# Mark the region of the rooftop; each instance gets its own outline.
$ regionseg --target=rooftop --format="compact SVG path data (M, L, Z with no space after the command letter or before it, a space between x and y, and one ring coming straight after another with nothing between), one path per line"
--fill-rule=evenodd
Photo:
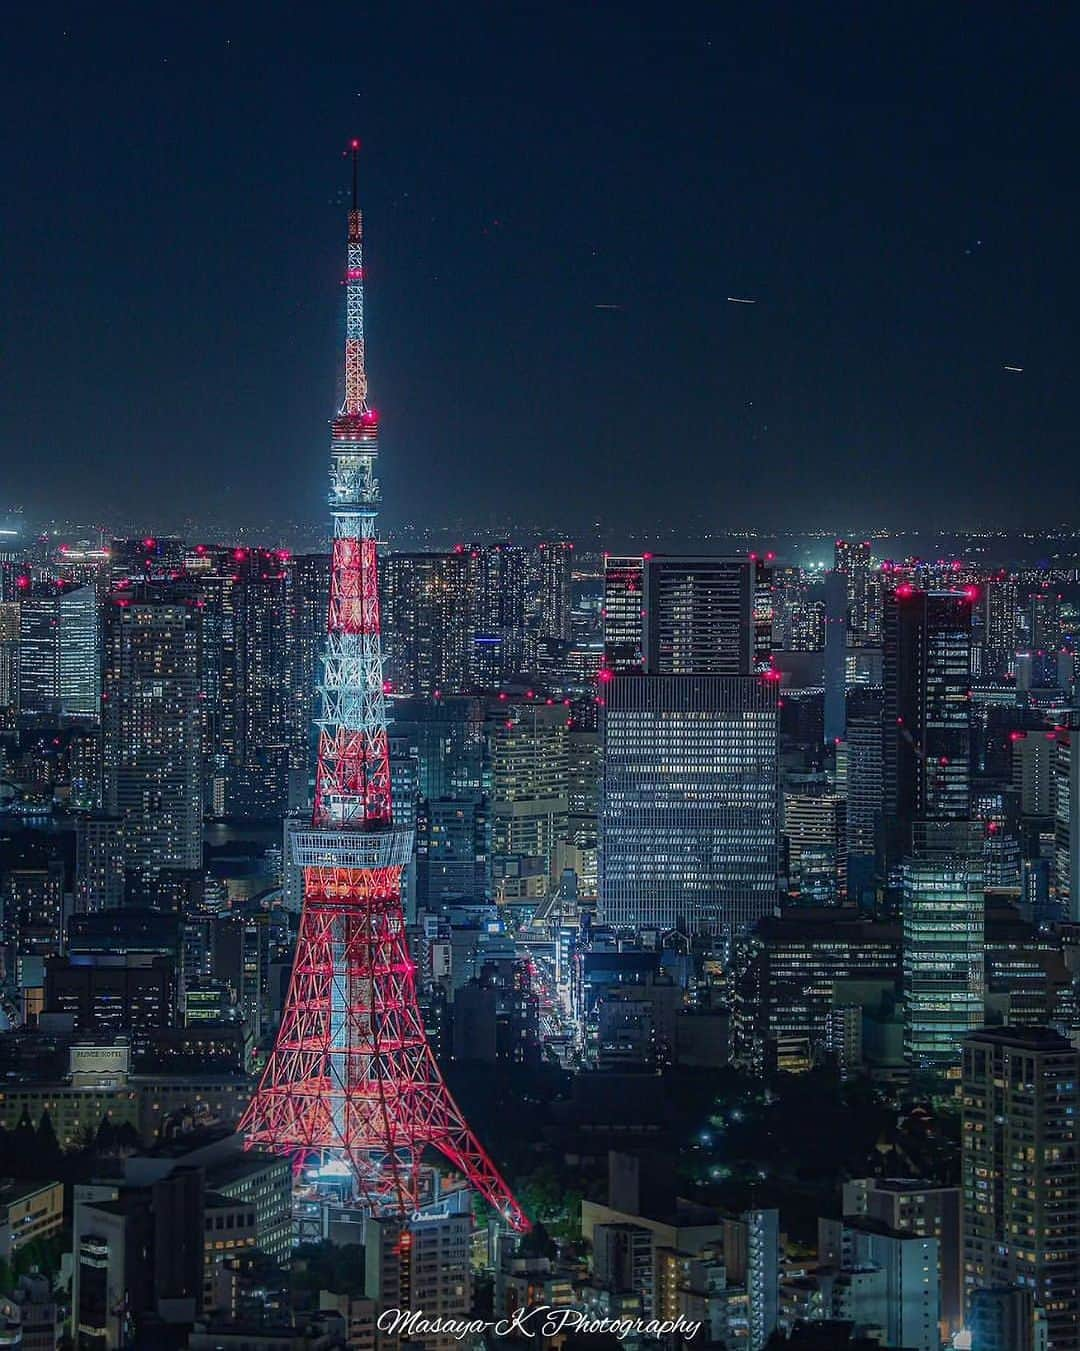
M990 1042L999 1045L1045 1052L1051 1051L1067 1052L1075 1049L1072 1043L1049 1026L1013 1026L985 1027L965 1038L965 1044Z

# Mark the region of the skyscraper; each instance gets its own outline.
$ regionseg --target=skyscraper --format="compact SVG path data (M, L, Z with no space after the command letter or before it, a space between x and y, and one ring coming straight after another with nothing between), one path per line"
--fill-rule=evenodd
M626 674L608 666L600 673L603 708L603 784L600 823L600 918L625 929L656 926L728 941L772 909L776 901L778 866L778 717L776 673L761 669L764 659L755 614L760 566L751 559L714 557L644 558L640 644L645 674ZM625 655L634 667L633 604L621 601L604 628L606 648ZM611 568L610 596L635 596L634 567Z
M314 717L316 712L315 695L320 669L320 659L329 604L329 556L324 554L292 555L286 565L287 595L286 621L288 636L290 713L288 719L289 756L294 785L291 791L291 806L307 805L309 780L313 780L315 763Z
M0 600L0 728L6 731L13 730L17 716L19 651L20 606L18 602Z
M149 886L162 870L202 868L202 832L200 692L200 611L191 590L164 583L146 583L114 592L106 604L104 640L103 729L103 806L108 815L123 818L125 863Z
M967 1039L963 1049L962 1173L964 1278L969 1311L976 1307L975 1291L1005 1286L1029 1289L1046 1316L1051 1351L1075 1351L1080 1344L1080 1195L1075 1174L1080 1135L1080 1054L1064 1037L1046 1027L984 1028Z
M1052 792L1054 831L1054 876L1058 901L1067 917L1075 921L1080 915L1080 715L1070 713L1065 725L1055 728L1053 745Z
M778 858L777 699L775 682L762 674L738 676L618 676L605 685L603 791L602 796L600 914L605 923L628 928L653 927L728 939L771 911L776 903Z
M59 711L63 717L85 721L96 721L100 713L100 633L98 596L95 586L85 585L64 592L59 599Z
M568 641L571 635L571 572L574 544L567 540L549 540L538 545L539 563L539 613L538 636L540 641Z
M875 851L883 795L882 738L882 724L880 710L876 713L864 711L848 719L846 730L846 756L847 827L849 856L872 862Z
M884 812L892 827L891 855L896 858L906 849L912 823L918 820L964 820L970 815L971 735L971 628L973 591L927 592L902 583L888 599L885 611L883 761L884 783Z
M491 826L492 864L496 890L504 900L546 896L552 889L555 847L567 838L569 799L567 733L570 713L567 707L526 700L513 704L499 703L490 721Z
M411 695L459 694L470 687L471 634L468 585L469 560L463 551L451 553L389 554L382 569L381 593L387 644L386 671L390 686L396 694Z
M476 689L492 689L520 675L525 670L525 628L527 557L524 549L504 541L488 545L472 544L466 549L468 602L469 684Z
M639 674L643 671L644 597L644 557L606 555L604 561L604 583L602 613L604 648L603 669L616 673Z
M702 556L662 556L644 561L644 664L649 675L711 675L734 676L747 674L767 659L767 651L760 651L755 621L755 606L761 567L752 559Z
M26 591L19 604L18 682L20 715L23 719L57 714L59 699L59 609L58 598L53 589Z
M976 822L920 822L915 825L912 846L902 865L903 987L905 1010L905 1054L914 1065L927 1068L946 1067L959 1062L962 1039L984 1021L984 887L981 825Z
M847 628L849 641L852 646L863 646L872 644L878 640L880 633L880 587L873 569L870 541L859 542L837 539L834 552L834 568L845 580L847 591Z
M99 713L99 632L97 594L93 586L66 588L48 584L23 595L19 608L18 682L20 714L30 718L60 718L84 721L95 720Z
M987 579L983 586L980 608L983 652L982 674L993 679L1006 677L1014 663L1016 654L1019 604L1017 579L1013 574L1003 573Z
M289 756L288 723L292 711L289 698L289 629L285 618L287 595L286 553L267 549L246 549L239 563L243 584L239 593L238 634L238 732L237 761L232 779L230 814L258 817L283 816L287 804Z
M200 678L200 706L205 808L208 815L221 817L229 813L234 778L239 761L240 725L241 640L242 576L230 549L200 547L197 583L201 609Z
M824 692L824 736L826 744L834 744L846 736L847 648L847 596L846 579L835 571L827 575L825 583Z

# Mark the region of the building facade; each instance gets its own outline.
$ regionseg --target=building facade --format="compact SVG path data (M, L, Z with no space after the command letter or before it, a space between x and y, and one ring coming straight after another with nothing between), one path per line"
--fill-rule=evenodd
M985 1028L966 1039L963 1050L962 1151L964 1278L969 1312L977 1307L976 1291L1015 1286L1028 1290L1045 1315L1050 1351L1075 1351L1080 1344L1080 1193L1075 1164L1080 1138L1080 1054L1064 1037L1046 1027L1016 1028Z

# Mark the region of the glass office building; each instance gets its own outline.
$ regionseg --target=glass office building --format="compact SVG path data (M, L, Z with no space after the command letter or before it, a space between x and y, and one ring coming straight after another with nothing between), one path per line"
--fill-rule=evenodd
M963 1038L984 1023L984 899L982 825L969 822L924 822L915 824L913 843L902 869L903 980L905 1008L905 1053L911 1064L924 1067L946 1067L959 1062Z
M652 927L731 940L775 906L778 853L777 685L769 676L623 676L607 685L605 715L605 751L601 823L601 921L622 928Z

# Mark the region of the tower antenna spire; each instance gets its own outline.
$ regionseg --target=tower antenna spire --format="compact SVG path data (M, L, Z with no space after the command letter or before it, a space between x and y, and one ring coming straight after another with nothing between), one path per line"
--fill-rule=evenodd
M360 146L360 140L354 137L350 143L350 149L352 164L352 209L355 213L358 209L358 161Z

